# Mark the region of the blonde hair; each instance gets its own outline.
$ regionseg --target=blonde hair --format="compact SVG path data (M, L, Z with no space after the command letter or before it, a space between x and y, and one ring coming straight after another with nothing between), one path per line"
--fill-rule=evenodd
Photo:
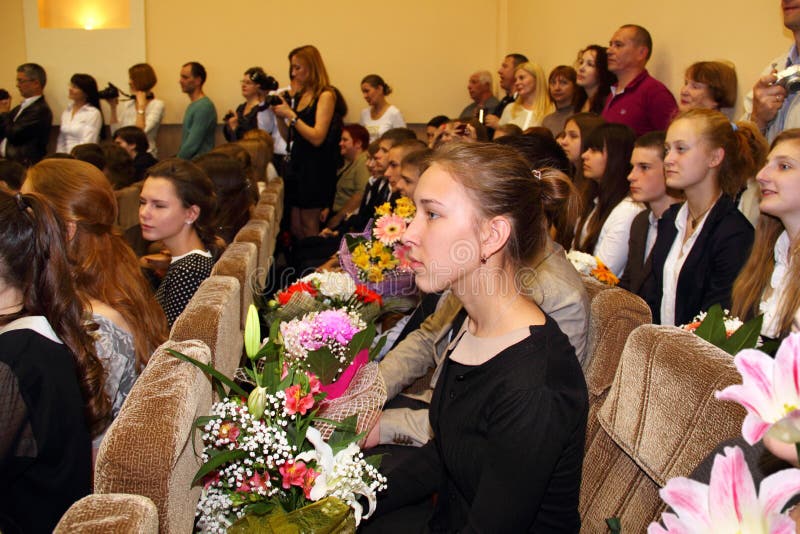
M548 84L547 78L541 66L534 62L528 61L517 66L514 71L515 77L518 70L523 70L530 74L535 79L535 84L532 113L535 118L533 125L540 125L544 117L552 111L552 104L549 97ZM511 117L515 118L525 111L519 97L511 104Z
M775 244L785 228L780 219L762 212L759 216L756 227L753 248L747 261L734 283L732 293L732 313L745 321L759 314L759 306L766 290L770 285L771 277L775 266L774 251ZM784 337L790 333L795 313L800 306L800 261L796 261L800 254L800 240L790 243L788 258L790 262L784 280L788 280L786 286L779 289L782 291L777 312L779 337ZM772 143L772 149L785 142L793 142L800 149L800 129L791 129L780 133Z

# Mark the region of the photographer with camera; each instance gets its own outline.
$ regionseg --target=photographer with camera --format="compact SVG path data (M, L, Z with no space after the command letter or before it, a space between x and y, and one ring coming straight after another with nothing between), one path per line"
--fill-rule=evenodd
M265 131L271 135L277 148L280 143L284 145L282 153L286 152L285 143L279 132L275 115L270 106L282 103L277 95L270 94L278 89L278 83L276 79L269 75L260 67L253 67L246 70L241 81L241 92L246 101L237 107L236 111L229 110L223 119L223 133L226 139L231 142L241 140L246 132L257 128Z
M793 33L795 42L788 52L774 59L766 68L744 100L744 114L741 120L749 120L755 123L771 143L782 130L800 127L800 99L795 97L800 89L800 54L798 50L800 43L800 0L782 0L781 5L785 27Z
M140 63L132 66L128 69L130 94L129 96L110 83L107 88L100 91L100 98L106 100L110 107L110 126L112 135L120 128L126 126L135 126L143 130L147 136L149 145L149 151L153 156L157 157L156 141L158 130L164 115L164 101L155 98L152 89L157 84L157 77L152 67L146 63ZM118 113L119 98L120 94L128 98L122 102L122 107Z

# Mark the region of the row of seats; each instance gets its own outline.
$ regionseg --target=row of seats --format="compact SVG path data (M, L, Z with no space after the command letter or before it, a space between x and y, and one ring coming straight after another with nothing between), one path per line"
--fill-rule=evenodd
M212 402L218 400L208 379L199 369L170 355L166 349L179 351L201 362L210 364L227 376L232 378L239 365L243 347L243 330L247 311L255 290L263 287L272 262L283 202L283 181L275 178L264 189L249 221L240 231L216 263L211 276L202 283L184 311L173 324L168 341L156 350L131 391L120 413L109 429L99 450L95 468L94 493L74 504L62 518L55 532L185 533L192 532L200 488L191 486L191 482L200 465L201 441L194 431L194 420L209 413Z
M722 441L739 435L744 411L738 404L715 401L714 392L740 380L729 355L690 333L675 328L650 325L650 312L644 301L629 292L583 278L592 303L588 347L592 358L586 373L590 404L580 505L583 532L607 532L606 519L619 517L624 532L641 532L665 510L657 491L673 476L687 476ZM56 532L141 532L190 533L200 489L189 484L199 464L199 439L192 439L192 421L207 413L214 396L202 372L165 354L164 348L175 348L199 360L210 362L230 376L238 364L242 348L243 314L252 299L252 279L265 273L270 266L282 196L282 185L272 183L264 193L250 223L242 229L174 326L169 341L155 353L101 447L95 476L96 494L77 502L63 518Z

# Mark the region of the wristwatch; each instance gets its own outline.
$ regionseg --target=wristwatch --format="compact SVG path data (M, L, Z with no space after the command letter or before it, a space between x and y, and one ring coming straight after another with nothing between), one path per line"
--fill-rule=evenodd
M139 109L137 108L136 110L137 114L143 115L145 114L145 110L143 109Z
M296 114L290 121L290 126L295 126L299 119L299 118Z

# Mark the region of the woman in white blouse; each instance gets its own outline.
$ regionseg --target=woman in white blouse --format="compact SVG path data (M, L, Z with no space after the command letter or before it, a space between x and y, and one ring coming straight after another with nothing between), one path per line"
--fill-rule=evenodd
M527 62L519 65L515 70L515 82L514 87L517 97L513 103L505 107L497 124L502 125L510 123L518 125L523 131L529 128L541 125L544 117L554 110L549 98L547 78L541 66L533 62ZM487 123L487 126L494 127L497 125Z
M633 130L622 124L607 123L595 128L586 140L586 149L582 155L584 181L582 194L584 198L594 200L584 208L584 213L578 222L573 248L596 256L618 277L622 275L627 262L630 231L631 225L636 215L645 208L643 204L635 201L630 197L627 178L631 169L630 161L635 139Z
M360 124L366 128L370 135L370 142L377 140L382 134L393 128L406 128L406 123L399 109L387 101L385 97L392 93L392 89L378 74L371 74L364 77L361 83L362 94L369 107L361 110Z
M149 144L149 151L154 157L158 158L156 141L158 130L164 115L164 101L155 98L152 89L157 84L157 77L152 67L146 63L140 63L129 68L129 86L132 96L122 104L122 108L118 110L119 98L109 99L111 113L110 120L110 126L112 134L119 128L125 126L137 126L146 133Z
M733 287L733 314L743 319L748 319L760 313L764 314L761 335L771 338L783 338L792 330L793 319L800 309L800 263L797 259L800 240L800 128L783 131L774 141L767 163L756 176L761 191L760 214L757 224L753 251Z
M100 109L97 84L94 78L87 74L75 74L70 78L69 95L70 103L62 115L56 151L60 153L69 153L75 145L88 143L98 143L103 125L103 118Z

